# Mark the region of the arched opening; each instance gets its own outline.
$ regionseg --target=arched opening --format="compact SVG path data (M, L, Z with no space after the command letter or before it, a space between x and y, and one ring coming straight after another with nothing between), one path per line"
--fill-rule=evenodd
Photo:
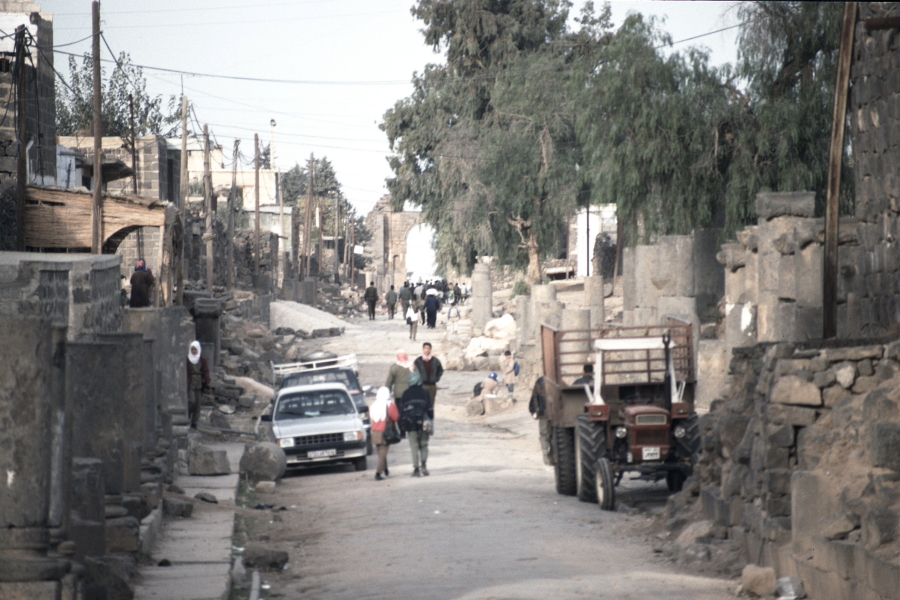
M418 224L408 231L406 241L406 268L408 279L415 282L420 278L424 280L431 279L436 276L437 270L434 251L432 246L435 232L432 226L425 224Z

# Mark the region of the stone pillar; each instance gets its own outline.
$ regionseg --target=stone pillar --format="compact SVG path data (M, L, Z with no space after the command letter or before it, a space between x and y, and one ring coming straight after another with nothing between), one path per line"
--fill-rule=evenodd
M493 318L492 285L489 265L482 263L477 263L474 267L472 275L472 298L471 302L472 310L472 319L474 328L483 330L488 321Z
M141 459L144 451L153 449L155 445L148 442L148 430L156 431L156 411L155 399L150 392L155 386L156 375L153 363L152 342L146 341L141 333L113 333L97 335L98 341L113 343L119 345L123 367L123 386L119 394L121 408L128 417L124 421L124 471L125 475L124 492L137 492L140 486Z
M70 466L71 462L72 414L71 403L67 401L65 390L65 347L67 336L67 327L55 326L52 331L53 359L52 363L51 392L48 399L52 404L52 428L53 442L51 467L50 525L57 529L57 541L61 541L68 526L68 504L72 480Z
M75 542L76 559L82 559L89 556L101 556L106 553L105 528L105 485L103 477L103 464L100 460L88 458L74 458L72 462L71 521L69 539Z
M122 345L96 342L92 343L68 343L66 353L66 394L72 399L73 425L72 456L97 459L103 461L103 475L107 494L122 494L125 490L125 460L126 420L134 416L127 413L122 402L122 390L126 389L124 360Z
M222 312L221 301L213 299L196 299L193 310L196 338L201 344L202 354L206 359L211 374L217 365L220 349L220 326L219 322Z
M531 298L534 303L556 301L557 296L555 287L548 284L546 285L533 285L531 288Z
M533 337L534 328L532 316L532 304L530 296L520 295L515 298L516 316L516 322L517 326L516 333L516 339L517 349L522 347L527 344L533 342Z
M591 338L590 334L591 316L591 309L563 309L561 312L560 327L563 332L567 332L560 341L560 367L565 383L570 384L579 377L585 363L590 362L591 354Z
M602 275L584 277L584 306L590 310L590 329L595 330L604 325L604 287Z
M564 303L556 301L538 302L533 305L534 340L539 349L541 345L541 326L545 323L559 325L559 316L565 307Z
M60 588L59 581L69 569L69 561L46 556L50 540L50 511L52 488L53 420L52 407L63 405L63 400L51 397L58 388L52 381L59 367L53 367L53 333L50 321L2 316L0 322L4 343L0 344L0 424L0 471L3 475L3 491L0 495L0 597L56 598Z
M300 283L299 297L298 302L311 306L316 306L317 302L318 277L308 276Z
M556 287L549 285L533 285L531 288L531 322L533 329L531 335L531 339L540 347L540 337L541 325L547 315L557 312L562 309L565 305L558 305L556 298Z

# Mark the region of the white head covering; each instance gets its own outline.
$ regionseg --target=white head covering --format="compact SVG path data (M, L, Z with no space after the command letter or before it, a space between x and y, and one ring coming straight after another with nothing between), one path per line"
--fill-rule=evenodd
M378 389L375 402L370 406L370 418L372 422L383 421L387 418L388 403L390 402L390 391L388 387L383 386Z
M427 290L426 295L437 295L438 293L437 289L433 288L431 288Z
M197 364L200 360L202 350L200 342L195 339L190 345L188 356L188 358L192 364ZM190 350L194 348L198 349L196 355L190 351Z

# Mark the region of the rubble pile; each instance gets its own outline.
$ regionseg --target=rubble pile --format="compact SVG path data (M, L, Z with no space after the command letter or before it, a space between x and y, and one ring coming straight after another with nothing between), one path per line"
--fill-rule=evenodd
M320 284L318 290L317 307L325 312L345 318L353 318L365 316L366 310L362 297L362 292L347 285L327 284Z

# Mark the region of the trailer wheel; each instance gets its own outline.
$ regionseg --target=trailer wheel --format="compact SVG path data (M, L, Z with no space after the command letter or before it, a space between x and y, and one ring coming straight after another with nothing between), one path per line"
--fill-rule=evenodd
M608 458L602 456L597 462L595 466L596 472L595 482L597 501L600 509L610 511L615 510L615 486L614 482L615 478L612 466Z
M554 471L557 493L563 495L576 495L576 465L574 428L553 427L553 440L555 455Z
M597 502L595 475L596 464L599 458L606 455L606 422L591 421L586 413L576 416L576 475L577 495L579 500L585 502Z
M695 413L691 413L687 418L680 422L680 425L685 428L685 435L681 438L675 438L675 442L679 457L690 459L692 467L697 462L701 449L701 441L699 425L699 416Z

